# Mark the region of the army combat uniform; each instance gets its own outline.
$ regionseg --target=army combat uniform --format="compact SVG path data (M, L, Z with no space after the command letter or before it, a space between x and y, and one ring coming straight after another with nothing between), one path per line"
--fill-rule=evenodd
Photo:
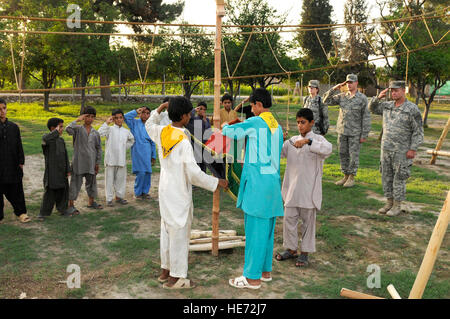
M339 105L340 107L336 130L338 134L338 146L342 173L347 177L336 184L347 186L345 183L348 177L353 181L353 176L357 176L356 175L359 164L360 140L362 138L367 139L369 133L371 128L371 120L370 113L367 107L368 101L366 96L358 91L354 96L350 96L350 92L340 93L339 89L334 90L332 89L324 94L324 103L328 105ZM347 81L357 82L357 76L352 73L347 76Z
M381 146L380 167L384 194L388 201L387 205L378 211L381 213L387 213L391 216L397 215L401 210L400 206L401 202L405 200L406 186L406 182L409 177L413 159L406 158L406 153L410 150L416 151L423 140L424 135L421 116L418 106L406 99L402 105L395 107L395 101L382 102L377 97L373 97L368 107L373 114L383 115L383 134ZM403 81L393 81L389 88L396 88L405 87Z
M313 112L315 125L312 130L315 134L324 135L327 131L329 127L328 109L327 105L323 103L323 101L319 95L314 96L316 97L306 96L304 99L303 107L309 109ZM319 82L316 80L310 80L308 86L312 87L319 88ZM319 126L319 122L321 122L323 126L324 132L321 132Z

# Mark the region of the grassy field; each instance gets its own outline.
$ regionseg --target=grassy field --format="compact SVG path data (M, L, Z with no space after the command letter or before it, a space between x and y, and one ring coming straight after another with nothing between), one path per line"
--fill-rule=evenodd
M338 298L341 287L389 298L386 286L392 283L403 298L407 297L414 281L435 223L450 185L449 162L439 158L436 166L423 164L429 158L425 153L425 149L434 147L450 112L450 104L437 104L432 108L425 134L426 140L419 152L423 161L414 165L407 187L407 200L412 212L392 218L375 214L383 204L379 159L380 145L377 138L381 128L381 117L372 115L372 131L368 141L361 149L360 166L354 189L344 189L334 185L334 181L341 176L338 156L336 152L336 136L333 126L326 137L333 144L334 152L325 162L323 182L323 207L317 218L317 252L311 255L309 268L296 268L293 260L273 263L273 282L266 284L258 291L241 291L228 286L228 278L241 275L244 258L244 248L221 251L218 259L207 252L189 253L189 276L200 286L193 290L172 292L164 290L156 280L159 273L159 235L160 221L157 197L158 175L158 163L152 178L151 200L146 203L132 199L132 188L134 177L130 176L127 195L130 205L105 209L100 212L85 209L85 196L76 201L83 214L68 220L55 214L43 223L36 221L42 194L41 180L25 182L29 214L34 220L28 224L19 224L7 203L4 222L0 225L0 298L18 298L24 291L28 298L292 298ZM42 134L47 133L46 122L49 117L62 117L68 124L77 117L79 106L68 103L59 103L46 113L38 103L22 104L10 103L8 107L8 118L20 125L27 161L25 166L35 165L30 171L34 179L43 174L43 160L40 143ZM450 273L449 238L448 233L442 245L431 277L424 294L423 298L450 298ZM193 229L210 230L212 193L194 187L194 216ZM235 229L239 235L244 235L243 212L235 208L235 202L223 192L221 199L220 229ZM69 289L63 281L70 275L65 270L70 263L81 267L81 289ZM368 265L377 264L381 270L381 288L367 288ZM117 104L93 104L98 113L94 127L98 128ZM282 100L272 108L281 123L285 127L287 105ZM282 250L282 219L278 219L275 232L275 250ZM290 135L296 135L295 116L298 105L290 104ZM330 106L331 126L336 124L338 109ZM99 176L100 202L104 203L102 170ZM122 109L126 112L141 105L121 104ZM72 154L72 139L65 133L68 150ZM443 149L449 149L450 143L448 137ZM281 164L284 175L285 162Z

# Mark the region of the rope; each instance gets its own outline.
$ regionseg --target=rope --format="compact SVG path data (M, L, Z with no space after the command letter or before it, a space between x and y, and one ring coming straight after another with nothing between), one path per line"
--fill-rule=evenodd
M289 73L289 71L285 70L279 61L277 57L267 36L267 35L266 33L265 37L269 46L270 49L276 61L279 66L284 72Z
M242 60L247 48L251 38L253 34L254 28L252 28L252 32L250 33L249 38L248 38L240 57L236 66L231 76L234 77L235 74Z
M150 62L150 60L153 54L154 43L155 37L157 26L156 27L155 25L154 30L152 37L152 41L149 53L147 57L147 63L145 72L144 77L144 82L146 81L147 77L148 70Z
M22 50L21 69L19 81L19 91L20 89L19 96L19 103L21 103L21 98L23 83L23 73L25 54L25 41L27 36L26 32L23 36L22 43ZM28 20L24 19L24 31L28 30L27 29L27 21Z
M144 93L144 82L142 77L138 60L136 53L136 52L134 44L134 40L131 40L133 52L137 68L140 80L142 87L142 93Z
M323 51L325 56L330 64L331 65L333 66L334 65L329 57L329 56L325 50L325 49L321 40L316 29L314 30L316 35L316 36Z
M391 55L358 61L339 64L332 66L326 66L304 70L290 71L289 74L295 74L342 68L375 61L387 58L401 56L407 54L407 52L400 52ZM100 86L66 88L40 89L27 89L22 91L27 93L31 92L62 91L81 90L89 88L90 89L113 88L126 87L141 86L141 84L122 84L118 85ZM222 80L239 79L245 79L262 77L286 75L286 72L279 72L277 73L261 74L232 77L222 78ZM210 82L214 81L213 77L208 79L198 80L172 81L143 83L146 85L174 84L199 82ZM431 44L418 48L409 50L410 53L417 52L442 45L449 44L450 40L446 40L439 43ZM4 90L3 93L18 93L18 90Z
M229 69L227 57L226 53L225 46L223 39L223 37L221 38L222 44L222 51L223 49L225 63L228 76L229 77L231 77Z
M11 56L12 60L13 68L15 79L17 90L19 90L19 84L17 76L15 62L13 46L12 41L12 37L8 37L9 39L10 44Z
M431 33L427 23L425 19L423 19L424 25L425 23L426 28L431 39L433 43L435 43L434 39ZM422 12L424 13L423 10ZM421 17L423 18L423 16Z
M80 20L80 23L93 24L114 24L131 25L154 26L170 27L185 26L198 27L215 28L217 25L188 24L175 24L159 23L139 22L117 21L109 21L87 20ZM67 18L56 18L34 17L8 16L0 16L0 19L11 20L21 20L25 19L32 21L41 21L66 22ZM347 26L358 25L359 23L346 23L342 24L309 24L287 25L283 27L299 28L308 27L312 28L338 26L343 27ZM363 24L367 25L388 23L393 22L403 22L418 18L420 19L424 14L408 17L410 18L401 18L388 20L365 22ZM239 28L262 27L279 27L279 25L222 25L226 28ZM437 17L435 16L427 16L429 15L447 11L449 7L448 5L447 7L429 12L425 18L430 19Z

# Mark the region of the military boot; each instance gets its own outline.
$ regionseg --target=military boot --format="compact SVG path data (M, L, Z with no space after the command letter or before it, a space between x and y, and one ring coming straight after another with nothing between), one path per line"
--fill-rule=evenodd
M386 214L393 206L393 198L387 198L387 200L385 206L379 209L378 212L380 214Z
M336 182L335 181L335 185L341 186L345 184L345 183L349 177L349 175L345 174L345 176L340 180Z
M394 200L392 208L386 213L386 215L391 216L396 216L401 213L401 205L402 203L403 202Z
M353 187L355 183L354 180L354 175L350 174L348 177L347 181L344 183L343 187Z

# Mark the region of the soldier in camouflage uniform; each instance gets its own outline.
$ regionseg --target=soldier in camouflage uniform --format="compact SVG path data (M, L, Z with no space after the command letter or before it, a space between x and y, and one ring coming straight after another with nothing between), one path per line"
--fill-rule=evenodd
M346 81L337 85L324 94L324 103L328 105L340 105L339 115L336 127L338 135L338 144L341 167L345 177L335 183L337 185L342 185L345 187L352 187L354 184L354 176L356 175L359 164L359 160L360 144L366 142L371 126L371 122L370 113L367 107L368 102L366 96L357 90L358 80L357 75L353 74L347 74ZM344 93L340 93L340 88L347 84L348 92Z
M421 115L418 106L406 99L405 92L405 81L392 81L387 89L383 90L378 97L372 99L369 105L370 111L375 114L383 115L383 135L381 147L381 156L380 169L382 176L382 181L384 194L387 199L386 205L377 212L393 216L398 215L402 210L402 203L405 199L406 187L406 182L410 175L410 170L419 145L423 142L423 131ZM382 102L379 100L386 96L387 90L391 90L391 94L393 101Z
M309 96L306 96L303 102L303 107L307 108L312 110L314 116L314 120L315 124L312 130L316 134L325 135L329 127L328 110L327 105L323 103L320 96L318 95L319 91L319 80L310 80L308 84L308 90L310 94ZM321 131L320 126L322 126L323 131Z

